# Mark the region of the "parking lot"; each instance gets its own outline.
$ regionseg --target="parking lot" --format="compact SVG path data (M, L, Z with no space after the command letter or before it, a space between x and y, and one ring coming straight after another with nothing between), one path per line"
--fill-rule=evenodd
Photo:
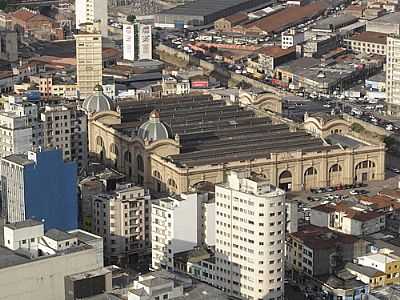
M291 192L287 193L287 201L297 201L299 204L299 211L307 212L311 208L328 202L335 202L343 200L350 200L356 196L361 194L362 195L370 196L375 195L379 192L384 189L393 189L397 188L399 184L400 176L397 174L387 169L387 179L380 181L370 182L369 184L361 186L353 187L348 186L338 190L329 188L310 191L295 192ZM360 190L364 192L356 194L355 191L360 191Z

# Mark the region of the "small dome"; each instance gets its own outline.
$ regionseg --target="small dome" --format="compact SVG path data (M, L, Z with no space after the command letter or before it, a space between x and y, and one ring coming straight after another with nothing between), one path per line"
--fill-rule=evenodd
M95 86L94 90L94 94L90 96L87 97L84 101L82 105L82 107L86 112L91 113L99 112L108 111L112 110L112 101L103 93L103 89L100 84Z
M160 121L160 115L159 111L155 110L150 113L149 120L142 124L139 128L138 132L138 136L145 140L151 141L151 142L164 139L168 139L170 136L170 132L168 127Z

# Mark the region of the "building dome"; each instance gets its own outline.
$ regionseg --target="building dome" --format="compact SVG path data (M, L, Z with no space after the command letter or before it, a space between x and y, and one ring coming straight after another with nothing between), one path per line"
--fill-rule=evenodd
M112 110L112 101L103 93L103 89L100 85L96 85L93 95L87 97L84 101L82 105L82 107L86 112L91 113L99 112L108 111Z
M155 110L150 113L149 120L142 124L139 128L138 132L138 136L145 140L152 142L159 140L166 139L170 138L170 132L168 127L160 121L160 115L159 111Z

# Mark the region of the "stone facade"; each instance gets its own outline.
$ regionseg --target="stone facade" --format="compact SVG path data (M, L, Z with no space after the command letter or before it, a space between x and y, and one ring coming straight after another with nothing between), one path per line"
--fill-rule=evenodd
M329 148L312 152L294 151L290 152L272 153L269 158L260 158L252 160L236 161L231 161L224 163L191 167L180 166L171 162L166 158L170 155L178 154L180 150L179 137L161 140L151 143L145 142L138 137L125 135L117 130L120 120L119 114L115 112L106 112L92 116L89 121L89 152L100 160L126 174L138 184L143 184L155 191L167 191L179 193L186 192L192 187L205 182L222 183L227 170L249 169L269 179L271 184L287 190L298 191L315 187L333 186L341 184L351 184L355 182L378 180L384 180L385 144L363 145L355 148L337 149Z

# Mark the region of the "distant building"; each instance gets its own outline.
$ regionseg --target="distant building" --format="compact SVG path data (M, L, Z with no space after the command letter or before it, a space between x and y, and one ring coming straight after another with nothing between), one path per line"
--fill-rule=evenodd
M18 50L17 33L14 31L1 31L0 29L0 59L3 60L10 62L16 62L18 59Z
M374 19L367 22L366 27L366 31L377 32L378 32L386 34L390 34L399 35L400 33L400 12L393 12L395 13L390 13Z
M141 24L136 21L130 24L123 24L123 59L133 61L145 59L152 59L152 29L151 25Z
M386 98L387 110L388 114L396 116L400 116L400 76L398 75L400 71L400 65L399 61L400 57L400 38L397 36L389 36L387 39L387 48L386 71Z
M29 298L48 300L58 299L63 300L68 298L65 291L68 286L67 276L104 267L102 261L98 261L98 249L90 243L95 239L102 245L102 238L88 234L82 230L79 236L55 229L44 232L43 223L32 220L24 221L4 225L4 236L5 246L0 248L0 269L1 297L8 300L18 300L26 297L28 290Z
M3 212L8 222L16 222L23 221L30 218L44 221L46 228L56 228L68 230L77 228L77 215L78 211L77 202L76 180L77 176L77 168L75 162L64 162L61 150L39 150L36 152L30 152L26 155L18 154L14 154L6 157L1 160L1 176L2 192Z
M282 49L286 49L297 45L302 43L305 41L305 37L304 32L297 31L293 28L291 28L286 31L282 32L281 37L281 45Z
M42 135L43 141L42 143L44 147L49 148L55 147L62 150L64 160L75 161L79 169L83 169L87 167L88 162L87 133L87 117L85 113L78 108L76 104L62 104L60 105L46 105L40 115L40 119L42 123L43 134Z
M347 270L342 270L335 272L335 274L330 276L327 280L323 282L322 289L324 295L326 295L327 299L352 299L357 300L370 299L369 294L369 286L365 283L358 279L357 276L351 273Z
M1 128L0 135L0 157L4 157L13 154L21 154L33 149L32 148L32 127L28 126L27 116L21 116L14 112L0 112L0 124Z
M229 16L216 20L214 23L215 30L223 32L232 32L232 28L237 25L238 25L248 20L248 16L247 14L243 12L239 12L239 13Z
M383 212L368 210L340 202L338 204L330 203L317 206L311 209L311 214L310 223L314 225L327 227L333 230L347 234L358 236L368 235L385 229L385 213Z
M90 23L80 27L79 34L75 35L76 43L77 78L77 83L80 97L83 99L93 94L94 88L98 85L102 84L103 65L102 40L100 30L99 23Z
M104 37L108 36L108 0L75 0L76 29L81 29L81 24L86 23L93 23L100 20L100 27L101 35Z
M312 276L316 276L332 274L334 270L341 266L342 262L352 262L354 258L365 254L367 250L367 242L350 235L335 232L325 227L320 227L311 225L299 227L298 232L289 234L286 245L287 261L288 268Z
M367 55L372 54L382 55L386 56L387 38L387 34L383 33L375 32L362 32L362 33L354 35L346 39L344 39L344 43L347 49L351 50L356 53L359 53Z
M285 229L285 191L270 185L268 180L262 177L252 176L246 171L232 171L228 177L226 182L215 187L216 215L216 279L215 284L231 296L249 299L282 299L284 287L284 251Z
M383 285L389 285L393 284L397 285L400 284L399 269L400 271L400 257L393 254L379 253L375 253L362 256L357 258L357 263L363 266L367 267L371 267L386 274L385 279Z

